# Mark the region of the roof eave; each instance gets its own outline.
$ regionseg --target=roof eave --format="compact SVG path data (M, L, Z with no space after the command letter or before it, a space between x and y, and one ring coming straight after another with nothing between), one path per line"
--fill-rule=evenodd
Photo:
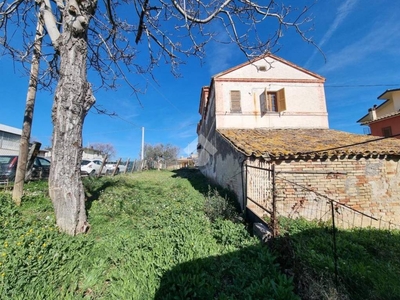
M400 91L400 88L396 88L398 89L389 89L387 90L377 97L377 99L384 100L390 99L386 96L384 96L388 93L394 92L396 91Z

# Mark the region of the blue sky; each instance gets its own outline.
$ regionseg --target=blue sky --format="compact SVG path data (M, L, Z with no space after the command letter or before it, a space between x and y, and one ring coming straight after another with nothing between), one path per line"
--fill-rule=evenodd
M398 19L398 1L388 0L367 1L363 0L319 0L311 10L313 18L314 30L308 34L324 52L326 59L311 45L289 33L280 40L280 50L274 54L326 78L325 91L329 117L329 124L331 129L363 134L363 127L355 122L366 114L368 108L382 102L376 98L387 89L400 88L400 23ZM139 157L141 142L142 127L145 127L145 142L150 144L167 143L180 147L182 157L194 151L197 143L196 125L200 118L198 107L201 87L209 84L212 76L247 60L242 53L232 45L209 45L205 60L201 63L195 59L190 59L180 68L182 77L178 79L171 75L168 65L160 65L155 71L156 83L137 75L130 80L143 86L147 83L147 93L139 96L142 107L128 87L122 86L116 91L96 91L97 106L117 113L119 117L112 117L96 114L94 110L90 111L85 121L83 134L84 146L94 143L112 143L117 151L117 157L135 159ZM0 57L0 67L2 78L0 85L1 104L0 109L0 124L21 128L25 104L28 78L22 76L22 72L19 66L13 64L8 57ZM52 130L51 116L52 94L41 92L37 95L32 133L32 139L40 141L44 147L50 145Z

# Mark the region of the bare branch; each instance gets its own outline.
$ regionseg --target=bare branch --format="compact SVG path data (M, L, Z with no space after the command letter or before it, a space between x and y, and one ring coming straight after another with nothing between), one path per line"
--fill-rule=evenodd
M53 45L57 50L58 44L57 40L60 36L60 35L54 15L52 11L51 5L49 0L41 0L43 1L41 5L41 10L45 24L47 32L48 32Z
M41 5L41 10L46 22L46 29L52 45L57 49L57 40L65 29L60 27L61 18L68 18L67 24L74 29L75 34L79 34L84 28L89 27L88 38L88 66L97 72L101 85L95 88L117 88L119 83L127 83L134 93L141 93L138 85L131 82L131 73L152 77L151 71L162 61L171 66L171 71L176 77L180 76L179 67L187 57L194 56L202 60L205 56L205 46L211 42L234 44L250 59L262 53L279 50L280 46L279 42L288 30L296 32L301 39L319 49L308 35L307 27L310 22L309 11L315 0L309 0L311 5L306 6L299 11L276 0L263 1L247 0L134 0L104 0L100 2L96 14L89 12L92 22L88 24L81 11L94 0L68 0L37 0ZM0 28L3 32L0 39L0 44L7 53L24 62L32 50L29 29L30 20L18 21L18 17L28 18L30 9L28 2L21 0L6 1L0 2ZM57 51L51 53L51 49L47 48L49 54L43 56L46 67L42 71L42 85L46 87L53 86L54 81L58 76L58 66ZM23 31L28 33L23 36L25 47L19 48L10 44L13 24L25 24ZM124 13L130 9L134 12L130 14ZM57 8L53 9L50 4L56 4ZM145 35L145 43L140 43ZM147 58L142 56L147 52Z

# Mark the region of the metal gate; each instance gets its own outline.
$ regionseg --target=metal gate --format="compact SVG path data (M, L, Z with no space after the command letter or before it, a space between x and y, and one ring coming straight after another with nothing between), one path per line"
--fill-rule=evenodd
M250 209L256 215L270 224L275 236L277 223L276 220L276 208L275 185L275 170L272 164L269 168L245 164L246 172L246 209Z

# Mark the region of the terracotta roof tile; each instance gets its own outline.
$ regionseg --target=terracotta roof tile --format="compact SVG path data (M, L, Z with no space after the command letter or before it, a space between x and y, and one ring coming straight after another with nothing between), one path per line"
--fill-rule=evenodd
M219 129L218 132L229 141L241 152L249 156L278 158L287 157L325 156L340 155L396 155L400 156L400 139L392 138L380 138L375 136L371 136L355 134L329 129Z

